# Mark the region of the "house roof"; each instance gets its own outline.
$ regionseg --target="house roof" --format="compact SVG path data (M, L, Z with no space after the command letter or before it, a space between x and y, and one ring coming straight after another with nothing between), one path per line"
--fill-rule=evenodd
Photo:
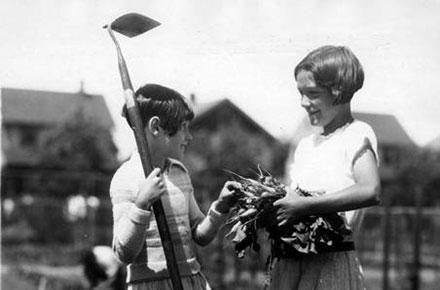
M368 113L358 112L353 112L353 118L366 122L372 127L376 134L379 143L383 145L406 146L415 146L414 141L409 136L404 129L395 116L387 114ZM306 116L297 128L294 138L293 143L296 143L303 137L319 130L318 128L311 126Z
M196 125L201 123L208 118L215 112L224 108L228 108L232 110L239 116L245 120L249 126L257 132L261 134L268 139L272 141L279 141L260 125L248 115L233 103L233 102L226 98L227 99L223 99L206 103L194 104L193 105L195 116L194 121L193 119L192 124L196 126Z
M410 146L414 146L415 144L413 140L409 136L405 130L394 115L387 114L383 114L354 112L353 114L354 118L358 119L367 123L373 128L377 136L379 142L383 144L395 145Z
M428 144L424 147L430 150L436 151L440 151L440 136L437 137L432 140L433 141L428 142Z
M2 114L3 123L15 123L37 125L50 125L62 122L77 110L81 108L87 117L92 118L101 125L108 129L112 128L114 124L106 103L102 95L97 95L87 94L81 91L76 93L54 92L50 91L28 90L12 88L1 88Z

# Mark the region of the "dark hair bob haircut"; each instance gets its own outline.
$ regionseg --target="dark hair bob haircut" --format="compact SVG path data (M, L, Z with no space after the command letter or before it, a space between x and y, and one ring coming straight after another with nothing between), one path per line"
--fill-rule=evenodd
M156 84L146 84L138 89L135 93L136 99L138 103L143 126L145 127L153 116L157 116L160 120L160 125L170 137L171 136L175 135L180 128L183 122L190 121L195 117L192 109L181 94L169 88ZM131 127L126 105L124 105L122 114L126 119L130 127Z
M328 45L317 48L308 54L295 68L294 74L296 79L299 72L303 70L311 72L317 85L327 88L336 98L335 104L341 104L350 102L355 92L362 88L364 80L364 73L362 65L357 58L349 48L342 46L332 46Z

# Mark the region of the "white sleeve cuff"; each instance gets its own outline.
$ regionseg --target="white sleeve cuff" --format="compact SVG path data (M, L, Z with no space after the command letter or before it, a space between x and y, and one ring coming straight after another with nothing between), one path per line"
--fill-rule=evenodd
M226 219L228 215L228 212L223 214L219 212L215 209L218 201L214 201L210 207L209 211L208 209L208 214L207 214L214 223L223 223Z
M128 215L129 219L135 223L140 224L146 225L148 226L150 222L151 218L151 211L145 210L139 208L135 205L133 204L129 211Z

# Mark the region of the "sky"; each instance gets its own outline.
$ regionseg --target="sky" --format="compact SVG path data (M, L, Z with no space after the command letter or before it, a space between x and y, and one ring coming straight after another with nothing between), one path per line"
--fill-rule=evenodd
M138 12L161 22L161 26L132 39L117 34L135 89L146 83L158 83L175 89L185 95L195 94L197 102L201 103L228 98L275 136L285 140L291 138L304 114L293 76L294 66L311 50L327 44L348 46L357 56L363 65L366 76L364 86L351 101L353 111L395 115L412 139L422 147L440 135L440 53L440 0L373 0L369 1L355 0L284 0L261 1L251 0L131 0L2 0L0 4L0 86L4 87L69 92L78 92L82 82L87 93L104 95L115 122L115 140L124 158L134 147L134 138L120 115L123 99L115 48L108 34L101 26L128 12Z

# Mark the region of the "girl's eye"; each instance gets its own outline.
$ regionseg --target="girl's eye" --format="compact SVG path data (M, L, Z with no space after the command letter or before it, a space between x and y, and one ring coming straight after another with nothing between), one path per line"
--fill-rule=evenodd
M309 94L308 95L309 99L316 99L320 97L320 94L316 93L311 93Z
M308 98L311 99L317 99L322 97L326 95L327 93L326 91L314 90L312 91L308 91L310 92L305 93Z
M306 97L310 100L314 100L319 98L320 96L319 94L309 93L300 93L301 97L307 96Z
M309 91L305 92L299 91L299 92L301 96L302 97L306 96L307 98L311 100L318 99L321 95L323 93L319 92L311 91L310 93Z

